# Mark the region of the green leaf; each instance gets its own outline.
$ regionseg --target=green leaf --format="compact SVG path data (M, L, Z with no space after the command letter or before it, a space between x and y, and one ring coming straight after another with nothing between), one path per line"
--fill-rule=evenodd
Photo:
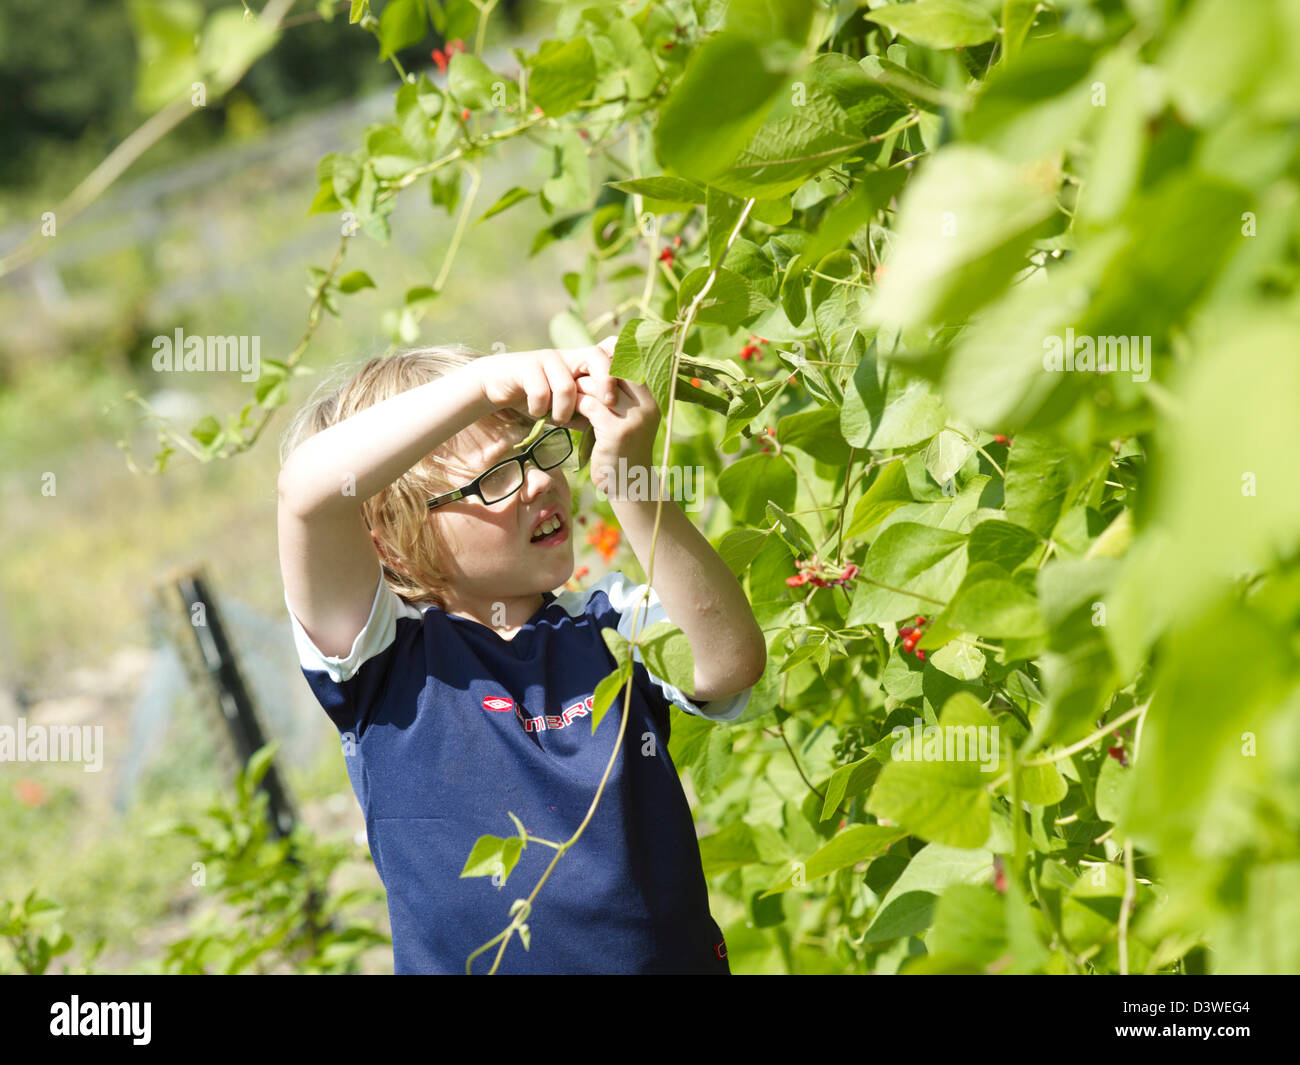
M839 806L845 799L851 799L872 786L879 774L882 764L870 755L857 761L838 768L827 783L820 817L821 821L831 820L836 814Z
M740 276L725 268L718 268L716 277L701 302L695 318L695 322L717 324L736 327L763 310L763 299ZM682 315L703 287L710 274L710 268L702 266L692 271L683 278L678 291L678 316Z
M460 878L500 875L503 885L516 865L525 841L520 836L513 836L507 839L485 834L477 839L460 874Z
M681 176L705 182L725 169L751 139L784 81L784 75L767 70L754 42L734 34L720 33L711 37L692 55L684 73L661 110L655 137L656 157Z
M962 588L952 602L945 616L946 623L965 631L992 638L1037 636L1046 634L1046 625L1035 597L1009 580L983 580Z
M191 435L206 447L211 444L221 432L220 424L212 415L206 415L191 430Z
M652 392L661 411L667 411L672 380L672 367L675 333L671 326L647 319L632 319L623 328L616 343L610 371L613 376L648 385Z
M779 533L792 550L800 557L808 558L816 551L816 547L806 529L797 521L776 504L769 500L766 505L766 522L775 521L779 527Z
M954 144L931 157L905 191L897 221L895 247L868 313L871 322L907 327L961 320L1002 291L1026 261L1026 254L1041 225L1056 211L1052 191L1025 170L980 147Z
M679 772L688 768L704 755L709 740L715 730L714 723L694 714L687 713L674 706L671 718L671 726L669 746L670 758Z
M650 673L686 693L691 693L695 684L695 666L690 641L681 630L670 622L664 621L648 627L639 635L637 652L638 658L644 662Z
M708 879L761 860L754 836L754 829L743 821L733 821L715 832L699 839L699 846L704 875Z
M1028 163L1052 154L1071 142L1094 113L1092 68L1097 49L1093 44L1059 35L1030 43L1014 66L998 66L988 78L965 124L966 139L993 149L1006 158Z
M543 198L556 206L570 208L586 207L590 202L592 195L589 154L585 143L575 130L567 130L556 137L554 147L554 159L552 176L546 181L541 191Z
M515 186L502 195L477 221L476 225L497 214L498 214L535 194L531 191L521 187Z
M528 94L536 105L541 107L546 115L555 117L566 113L591 96L596 81L596 62L591 43L583 36L566 42L544 41L537 54L529 61Z
M380 16L378 34L381 45L380 61L385 61L397 52L420 43L427 33L426 11L423 0L389 0Z
M802 451L827 464L842 466L848 463L851 451L839 433L839 413L833 409L823 407L813 410L798 412L780 419L777 425L777 441L784 447L791 447Z
M797 867L766 891L761 897L775 895L806 884L879 855L890 846L907 835L904 830L876 825L852 825L838 834L808 858L802 870ZM797 878L803 879L803 884L797 883Z
M983 652L968 638L958 637L947 642L929 657L928 662L936 670L963 681L977 681L982 677L986 662Z
M385 180L393 180L403 176L420 165L424 161L420 152L404 138L400 130L393 126L381 126L371 130L366 137L366 148L376 177Z
M493 86L499 83L507 85L513 84L493 72L480 58L470 53L457 51L448 63L447 86L450 93L462 106L477 110L493 107Z
M130 7L131 20L135 33L139 64L136 82L135 103L143 111L154 111L173 101L183 92L188 93L192 82L198 79L201 71L195 43L203 20L203 8L192 0L164 4L148 0L132 0Z
M911 4L897 4L864 12L864 17L888 27L927 48L946 49L981 44L993 38L997 31L997 24L984 9L970 0L919 0Z
M1057 804L1068 795L1068 784L1054 765L1044 765L1023 767L1018 770L1021 774L1020 789L1020 798L1024 802L1039 806L1047 806ZM1006 794L1011 794L1010 783L1003 784L1002 791Z
M338 287L341 292L349 294L364 288L376 288L375 284L371 278L365 271L357 270L350 272L339 279Z
M885 529L872 544L864 562L847 620L848 625L889 622L910 614L933 613L936 606L943 606L960 584L966 561L961 549L966 543L965 535L911 522L897 522Z
M603 678L598 683L593 695L592 722L592 732L594 733L604 715L626 686L632 677L632 666L630 661Z
M668 175L658 175L645 178L608 182L609 186L632 195L637 195L659 201L666 205L703 205L706 201L706 187L694 181Z
M241 11L226 8L212 13L204 28L200 49L200 61L212 82L212 90L219 94L226 92L255 61L273 48L280 35L269 29L261 19L246 20Z
M927 381L912 374L897 364L886 364L882 369L875 355L868 353L858 364L850 387L846 388L841 413L841 429L844 439L855 447L876 450L907 447L931 438L942 428L948 418L944 405Z
M732 529L725 533L713 547L735 576L739 577L745 572L768 538L768 534L760 530L748 529Z
M913 501L904 466L900 460L885 463L868 489L855 505L849 526L844 535L847 540L862 537L896 509Z
M1009 454L1005 486L1005 511L1010 522L1024 527L1043 537L1050 536L1062 512L1074 475L1069 451L1045 437L1023 434L1017 438Z
M777 198L795 191L811 177L868 143L832 95L815 84L808 84L804 99L792 92L789 98L779 97L773 111L737 154L726 169L707 178L711 185L739 197Z
M948 885L959 883L978 883L991 879L993 872L992 853L983 849L962 849L931 843L913 857L907 867L887 892L865 936L867 942L879 942L922 932L929 927L937 898Z
M731 509L736 520L753 525L760 525L766 517L766 507L769 499L786 511L793 509L798 489L797 476L789 464L778 456L770 454L758 454L745 457L725 468L717 478L718 493Z
M708 186L706 193L706 218L709 254L709 266L714 267L720 266L722 253L739 219L743 205L741 200L724 192L713 186Z
M972 566L981 562L988 562L998 566L1009 573L1031 556L1040 543L1039 537L1023 526L995 519L979 522L971 531L968 546L968 558Z
M994 778L998 763L993 757L983 759L986 751L997 751L987 732L974 731L983 727L996 736L997 728L985 711L978 726L949 714L949 706L973 698L961 693L948 702L938 724L913 731L903 730L893 750L894 760L885 766L868 800L867 810L874 815L897 823L925 840L963 848L981 848L990 837L990 794L986 787Z

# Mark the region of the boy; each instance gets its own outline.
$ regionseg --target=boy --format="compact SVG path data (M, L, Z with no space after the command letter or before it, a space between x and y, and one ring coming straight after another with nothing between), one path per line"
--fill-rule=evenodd
M286 436L278 490L279 552L295 641L308 683L342 735L348 772L366 819L370 849L387 890L396 973L464 973L468 955L506 928L510 900L527 895L554 855L540 840L566 841L582 822L613 752L623 706L621 694L593 735L589 717L595 686L615 665L599 631L608 626L630 637L644 588L613 572L583 593L551 593L573 574L572 507L564 467L574 465L567 424L594 432L593 471L650 465L660 414L648 388L608 376L614 337L595 347L478 356L449 346L371 360L344 387L304 408ZM497 971L515 973L729 973L722 933L712 917L690 810L668 753L669 704L717 721L739 718L767 662L764 639L738 581L676 504L665 501L656 549L653 590L638 629L670 617L690 639L696 667L690 696L649 673L637 657L629 722L599 805L578 843L559 860L532 908L529 949L512 939ZM520 817L529 838L503 894L497 877L458 877L479 835L514 835L507 810ZM630 546L647 569L657 502L610 499ZM517 447L539 417L555 425L527 451ZM477 958L474 972L488 971L496 947Z

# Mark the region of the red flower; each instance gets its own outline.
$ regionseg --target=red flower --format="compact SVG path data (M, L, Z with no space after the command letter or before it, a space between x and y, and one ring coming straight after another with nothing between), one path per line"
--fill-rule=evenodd
M691 385L697 388L701 387L701 380L697 377L692 377L690 380Z
M587 543L593 545L602 556L606 563L610 562L616 552L621 541L621 531L615 526L611 526L601 519L596 527L588 532L586 537Z
M575 578L581 578L587 576L589 572L589 568L585 565L577 568L572 576Z
M14 792L17 799L25 805L33 807L42 805L46 799L46 792L40 783L25 778L21 778L15 782Z
M807 582L807 576L801 573L790 577L786 578L786 585L792 587L797 587L802 585Z
M671 267L675 258L674 253L671 248L664 248L659 255L659 262L665 262Z
M461 114L461 121L463 122L468 120L471 112L469 108L464 108Z
M917 660L924 662L926 658L926 652L923 650L917 650L915 653Z
M439 48L435 48L431 53L431 57L437 66L440 73L445 74L448 66L448 56Z
M995 443L1007 446L1011 446L1011 439L1002 434L997 434L994 438Z

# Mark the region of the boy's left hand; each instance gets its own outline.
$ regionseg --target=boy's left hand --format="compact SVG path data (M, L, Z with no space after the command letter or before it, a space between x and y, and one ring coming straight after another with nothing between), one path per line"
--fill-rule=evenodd
M593 483L608 497L614 486L608 479L617 475L620 459L625 460L627 467L652 465L654 441L660 424L661 414L653 394L647 386L622 379L583 376L576 379L579 394L577 410L593 427L594 441L590 462ZM614 402L606 402L608 385L614 385Z

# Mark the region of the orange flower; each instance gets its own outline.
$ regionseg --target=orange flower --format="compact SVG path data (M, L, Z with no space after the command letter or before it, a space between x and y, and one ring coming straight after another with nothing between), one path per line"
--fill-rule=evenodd
M588 531L586 539L588 544L592 544L602 556L605 562L609 563L616 552L621 541L621 532L617 527L611 526L602 520L597 523L596 527Z
M42 805L45 801L46 797L45 789L37 782L23 778L15 782L15 794L19 801L26 805L34 807Z

